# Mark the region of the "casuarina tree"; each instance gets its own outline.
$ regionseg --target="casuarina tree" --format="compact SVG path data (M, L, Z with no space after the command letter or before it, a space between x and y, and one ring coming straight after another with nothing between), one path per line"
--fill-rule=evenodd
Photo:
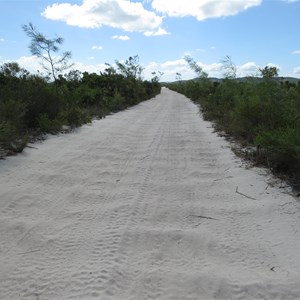
M64 41L62 37L58 37L51 39L48 38L34 27L32 23L27 24L29 25L23 25L22 27L24 31L31 40L29 48L32 54L32 55L36 56L42 60L42 65L45 70L51 75L54 81L56 81L58 74L71 67L73 64L68 62L71 57L71 52L69 51L59 53L60 51L59 45L61 45Z

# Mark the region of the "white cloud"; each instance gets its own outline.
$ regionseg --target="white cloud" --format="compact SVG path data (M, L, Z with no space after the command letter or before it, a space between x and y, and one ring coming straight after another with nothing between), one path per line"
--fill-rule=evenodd
M4 42L6 40L4 38L0 38L0 42Z
M172 60L161 63L152 62L147 65L144 70L144 74L146 79L152 78L154 76L150 73L160 71L164 73L160 81L175 81L177 76L176 77L176 73L180 73L182 80L194 79L198 75L192 70L191 70L186 61L182 58L177 60ZM203 71L207 72L209 75L209 77L214 77L221 78L222 76L221 64L219 63L206 64L201 62L197 62L200 67L202 67Z
M225 0L184 0L186 1L178 0L153 0L152 7L157 11L165 14L172 17L180 17L191 16L195 17L200 21L210 18L230 16L234 15L251 7L257 6L261 4L262 0Z
M281 69L279 65L273 63L269 63L264 66L263 67L267 66L270 67L275 67L280 70Z
M16 60L15 60L20 66L28 71L32 74L35 74L38 70L43 73L46 74L46 73L42 66L41 65L41 60L38 58L34 56L23 56ZM84 64L80 62L74 62L74 63L73 67L69 70L73 69L74 70L78 70L82 72L95 73L99 74L99 72L104 71L107 67L107 65L103 63L104 64ZM68 70L66 70L67 74ZM4 61L7 62L9 61Z
M164 68L171 68L169 69L175 68L177 73L177 69L182 74L182 78L185 79L195 78L198 75L193 71L191 70L187 63L184 59L179 59L181 60L169 61L168 61L162 64L163 69ZM216 63L206 64L200 61L196 63L202 68L204 72L208 73L209 77L222 77L222 68L221 70L222 64L220 63Z
M259 69L263 69L265 66L272 67L276 67L279 71L280 73L281 67L278 65L273 63L269 63L265 65L261 66L260 66L254 62L247 62L247 63L237 66L237 77L259 76L261 76Z
M210 76L208 77L215 77L219 78L223 77L222 74L222 64L220 63L215 63L207 64L200 62L198 62L198 64L203 70L205 72Z
M104 64L89 64L91 65L84 64L80 62L75 62L73 67L72 68L72 69L81 71L82 72L95 73L100 74L98 73L105 71L103 70L107 69L107 65L103 63Z
M161 63L152 62L145 66L143 74L144 74L145 79L150 79L154 77L155 76L150 73L154 72L158 72L159 71L164 73L164 74L161 79L161 81L175 81L176 79L176 73L180 73L182 75L182 79L189 79L195 77L193 71L191 71L184 59L177 59L179 60L168 61Z
M90 49L95 50L103 50L103 47L101 46L92 46L92 48Z
M129 40L131 39L126 35L115 35L111 38L113 39L117 39L122 40L124 41Z
M160 27L157 30L153 31L146 31L144 34L147 36L157 36L166 35L170 34L170 33Z
M193 71L190 68L186 62L182 57L181 59L168 61L161 63L152 62L145 66L144 73L146 79L149 79L153 77L152 72L162 71L164 74L161 79L161 81L176 81L176 73L180 73L183 80L191 79L197 77L197 74ZM222 63L218 62L208 64L198 61L197 64L202 68L204 72L208 73L209 77L223 78L224 69L222 67ZM236 66L237 70L237 77L257 76L259 67L255 62L248 62ZM268 66L279 66L272 64L268 64ZM298 71L300 74L300 66Z
M45 71L41 65L41 60L35 56L23 56L16 60L16 61L21 67L25 69L31 73L35 73L39 70L43 72Z
M300 67L296 67L295 69L294 67L293 73L297 75L300 75Z
M300 54L300 50L296 50L291 53L293 54Z
M65 22L69 25L85 28L97 28L105 26L122 29L128 32L151 32L159 30L162 23L163 17L157 15L153 12L146 10L140 2L133 2L126 0L83 0L81 5L67 3L55 4L48 6L42 14L42 15L48 19Z
M238 66L237 67L237 77L243 77L254 76L258 76L259 70L259 66L254 62L248 62L242 65Z

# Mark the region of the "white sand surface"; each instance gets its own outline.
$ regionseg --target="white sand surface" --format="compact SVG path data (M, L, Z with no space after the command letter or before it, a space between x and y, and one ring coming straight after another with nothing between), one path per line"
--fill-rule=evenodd
M240 160L234 156L225 140L214 133L210 123L203 121L196 106L182 95L163 89L162 94L135 107L94 122L91 126L86 125L72 133L49 137L45 142L35 144L22 154L0 162L0 300L31 299L88 299L119 300L168 299L172 300L227 299L300 299L300 203L277 186L270 185L273 179L260 169L246 169Z

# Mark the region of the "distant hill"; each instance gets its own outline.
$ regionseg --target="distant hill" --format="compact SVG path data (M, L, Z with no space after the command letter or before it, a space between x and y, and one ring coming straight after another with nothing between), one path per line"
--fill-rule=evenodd
M285 82L287 81L292 83L296 83L296 84L300 82L300 79L299 78L287 77L276 77L275 80L277 80L281 82Z

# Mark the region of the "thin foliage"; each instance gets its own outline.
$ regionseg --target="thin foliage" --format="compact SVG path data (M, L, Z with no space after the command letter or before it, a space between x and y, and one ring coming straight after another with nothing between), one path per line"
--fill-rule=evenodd
M236 66L232 60L230 56L226 55L221 61L222 65L223 73L224 78L229 79L235 79L237 75L237 70Z
M184 57L185 60L188 64L191 69L196 73L199 78L207 78L208 76L208 74L207 73L203 71L202 67L198 65L196 61L190 56L188 56L188 55Z
M72 67L74 63L70 63L69 60L72 55L70 51L63 52L59 55L54 55L60 52L59 45L62 45L64 41L62 37L58 37L51 39L48 38L34 27L32 23L27 24L29 25L23 25L22 28L26 34L31 40L29 48L32 55L36 56L41 59L43 68L52 75L53 78L56 82L58 74Z

